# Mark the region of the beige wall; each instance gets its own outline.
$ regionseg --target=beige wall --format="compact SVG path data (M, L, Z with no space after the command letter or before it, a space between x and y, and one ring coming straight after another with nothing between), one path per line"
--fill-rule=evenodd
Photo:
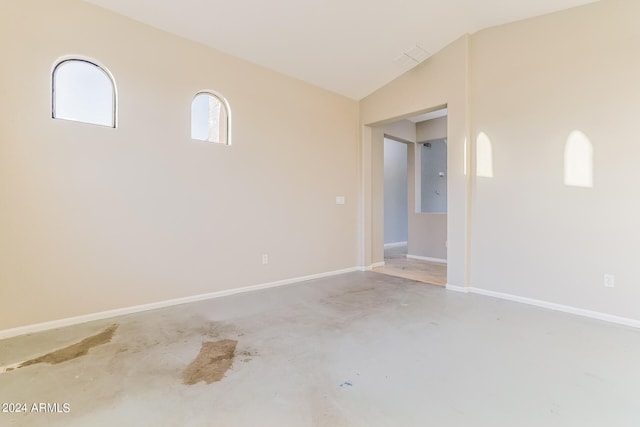
M468 177L464 173L464 146L467 140L467 73L468 39L465 35L418 66L364 99L360 103L360 122L362 126L363 194L361 233L363 244L362 255L365 265L382 261L382 257L374 249L383 246L378 229L382 227L377 213L373 208L379 206L379 201L382 197L382 191L375 177L382 174L379 163L372 160L380 144L375 133L379 125L447 105L449 110L448 131L449 144L448 173L448 247L447 251L448 267L448 283L465 287L468 283L467 259L468 251Z
M410 121L405 119L382 125L381 128L384 134L389 135L409 142L416 143L416 124Z
M416 142L422 142L435 139L447 138L447 116L437 118L417 123L416 126Z
M613 0L600 2L543 17L485 30L473 36L471 46L471 102L473 136L485 131L493 145L494 178L477 178L474 197L472 284L477 287L640 320L640 269L638 243L640 239L640 201L636 189L640 178L637 110L640 103L640 56L637 51L640 44L640 2L633 0ZM594 145L594 188L567 187L563 183L563 152L567 138L574 129L585 133ZM603 287L604 273L615 274L615 289Z
M140 24L79 1L14 0L0 3L0 48L4 63L0 72L0 330L56 319L353 267L357 266L358 137L358 103ZM119 128L113 129L50 119L50 70L57 58L71 54L89 56L105 64L116 77L119 93ZM228 98L233 112L233 147L224 147L190 140L190 102L196 91L206 88L218 90ZM335 205L336 195L346 195L346 206ZM269 265L261 265L261 254L269 253Z

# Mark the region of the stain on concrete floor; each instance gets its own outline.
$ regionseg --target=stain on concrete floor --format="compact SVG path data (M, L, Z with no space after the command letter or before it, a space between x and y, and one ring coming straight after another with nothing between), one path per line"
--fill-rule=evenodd
M85 355L93 348L110 342L114 335L119 325L117 324L113 324L98 334L88 337L77 343L69 346L49 353L39 357L22 362L17 368L21 368L40 363L57 364L71 360Z
M257 352L255 351L250 350L246 350L239 353L236 353L236 356L239 356L243 358L242 361L246 363L251 361L253 357L257 356Z
M231 366L234 360L237 341L233 340L225 339L214 342L203 342L200 352L193 362L186 368L183 374L183 382L187 385L193 385L201 381L205 381L208 384L219 381L223 378L226 372Z

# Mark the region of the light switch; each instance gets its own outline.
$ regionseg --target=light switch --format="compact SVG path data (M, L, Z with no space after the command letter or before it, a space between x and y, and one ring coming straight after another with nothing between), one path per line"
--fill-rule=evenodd
M345 203L345 196L336 196L336 204L339 205L344 205Z

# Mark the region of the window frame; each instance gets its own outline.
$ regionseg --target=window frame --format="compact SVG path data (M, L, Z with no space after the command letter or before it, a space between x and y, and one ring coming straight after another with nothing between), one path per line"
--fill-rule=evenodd
M94 59L78 55L62 57L55 61L50 73L51 91L51 118L54 119L105 127L110 128L117 128L118 124L118 92L116 82L114 77L107 67ZM83 62L91 65L95 67L103 73L107 77L111 84L112 92L112 117L111 124L107 125L99 123L88 122L80 120L69 119L61 117L56 117L56 75L60 66L69 62Z
M191 111L190 118L190 137L192 141L206 142L217 145L232 146L232 112L228 100L220 92L210 89L203 89L198 91L193 95L190 106ZM217 99L225 110L226 114L226 142L216 142L208 140L193 138L193 127L192 123L193 119L193 104L196 98L201 95L207 95L212 96Z

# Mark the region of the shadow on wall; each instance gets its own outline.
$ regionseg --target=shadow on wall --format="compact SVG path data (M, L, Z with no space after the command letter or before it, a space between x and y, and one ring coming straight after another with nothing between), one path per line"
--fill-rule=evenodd
M493 167L493 152L491 140L483 131L477 136L476 147L476 173L478 177L484 177L491 178L494 176Z
M577 130L570 133L565 146L564 159L564 184L568 186L574 186L588 188L593 188L593 162L594 154L593 145L587 136L583 133Z

